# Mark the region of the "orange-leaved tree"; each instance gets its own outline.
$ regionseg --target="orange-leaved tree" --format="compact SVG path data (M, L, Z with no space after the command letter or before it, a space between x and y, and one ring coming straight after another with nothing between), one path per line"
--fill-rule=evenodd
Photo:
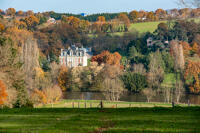
M188 63L186 67L184 77L186 81L187 85L188 84L190 91L190 92L195 93L200 93L200 81L199 77L200 71L200 62L188 61Z
M117 52L113 53L113 54L108 51L104 51L100 54L95 56L93 56L91 61L94 62L98 62L99 65L103 63L111 65L120 65L121 57L121 55Z
M0 105L3 105L5 101L6 100L8 95L7 95L5 83L4 85L3 81L0 80Z
M104 16L99 16L97 19L98 22L106 22L106 20Z
M179 43L183 46L184 55L186 56L189 56L191 52L192 48L191 48L189 43L183 41Z
M67 16L66 20L68 24L77 29L79 27L80 19L76 17L72 16L68 17Z
M199 47L197 43L195 42L194 42L192 47L192 51L196 54L198 54L199 50Z
M35 29L35 25L36 27L39 23L39 19L33 15L31 15L27 17L24 19L24 21L26 24L29 30L33 29L34 27Z
M33 92L32 97L34 101L34 102L46 104L47 102L47 98L43 91L36 89L34 89L34 94Z
M6 10L6 14L12 16L14 16L16 12L17 11L13 8L9 8Z
M0 23L0 33L5 29L4 25Z
M130 25L130 21L128 17L125 13L120 13L118 16L119 21L123 22L128 28Z

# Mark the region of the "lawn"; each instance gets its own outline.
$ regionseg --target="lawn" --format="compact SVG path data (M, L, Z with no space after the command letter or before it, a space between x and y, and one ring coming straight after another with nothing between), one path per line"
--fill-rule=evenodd
M70 108L95 108L99 107L100 101L98 100L63 100L54 104L49 104L42 106L42 105L35 107L38 108ZM172 104L170 103L160 103L154 102L156 103L139 102L120 102L103 101L103 104L104 108L122 108L139 107L151 107L172 107ZM182 107L186 107L189 105L187 104L175 104ZM197 105L190 105L193 106L199 106Z
M162 22L166 23L168 21L158 21L154 22L149 22L137 23L131 24L131 25L129 29L130 32L135 30L139 32L140 33L151 32L151 33L155 31L156 30L158 25Z
M194 132L200 132L200 128L199 124L200 120L200 107L191 107L189 108L185 107L165 108L155 107L153 108L136 108L104 109L99 109L95 108L91 109L80 109L58 108L49 108L19 109L6 109L0 110L0 132L5 133L13 133L17 132L28 133L88 133L120 133L147 132L145 133L154 132L166 132L164 133L173 132L179 132L183 133Z
M158 25L163 22L163 23L167 23L167 21L156 21L152 22L144 22L136 23L132 23L129 28L129 33L131 33L137 31L140 33L144 33L149 32L153 33L157 28ZM122 36L125 32L116 32L114 33L109 33L112 35ZM193 20L197 23L198 23L200 22L200 18L192 18L187 20L190 20L188 21ZM90 34L87 36L91 37L95 37L95 36L94 34Z

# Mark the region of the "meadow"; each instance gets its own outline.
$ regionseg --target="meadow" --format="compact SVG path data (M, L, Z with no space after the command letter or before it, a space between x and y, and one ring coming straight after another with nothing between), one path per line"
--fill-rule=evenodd
M40 105L35 107L36 108L96 108L100 107L100 100L62 100L58 102L53 104ZM106 108L124 108L141 107L150 107L148 108L157 107L172 107L172 105L171 103L167 103L151 102L132 102L116 101L117 102L109 101L103 101L103 107ZM182 107L186 107L189 105L186 103L179 103L181 104L176 104L176 106ZM198 105L190 104L190 106L200 106Z
M0 132L3 133L61 133L120 133L147 132L161 132L165 133L172 132L179 132L183 133L194 132L200 132L200 125L199 127L200 117L199 113L200 111L200 107L181 107L169 108L155 107L153 108L120 108L116 109L108 108L103 109L93 108L84 109L60 108L38 108L4 109L0 110Z
M129 30L130 34L132 32L138 31L140 34L148 32L153 33L157 28L160 23L167 23L167 20L163 21L158 21L148 22L132 23L129 28ZM200 18L191 18L187 20L192 21L196 21L194 22L198 23L200 22ZM118 35L120 36L124 34L124 32L115 32L117 33L112 33L112 35Z

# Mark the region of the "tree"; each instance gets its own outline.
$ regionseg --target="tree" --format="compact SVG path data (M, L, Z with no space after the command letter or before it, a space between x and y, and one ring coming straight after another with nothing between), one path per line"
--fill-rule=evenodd
M0 10L0 15L3 15L4 13L4 12L1 8Z
M58 82L60 87L63 91L67 89L67 85L68 75L68 69L64 66L62 66L60 70L58 78Z
M92 57L91 61L94 62L98 62L99 65L103 63L111 65L118 65L119 66L120 65L121 55L117 52L116 52L113 54L108 51L104 51L100 54Z
M190 9L188 8L184 8L179 10L179 14L180 14L182 18L186 18L190 16Z
M6 14L12 16L12 17L15 16L16 10L13 8L9 8L6 10Z
M79 27L80 31L83 33L88 33L89 32L90 22L86 20L80 20Z
M166 11L162 9L157 9L155 12L156 16L160 19L164 19L166 15Z
M6 87L4 83L2 83L4 82L0 80L0 105L3 105L5 101L6 100L8 95L6 91Z
M173 39L170 43L170 49L171 53L174 58L175 70L177 71L182 70L180 71L184 70L185 62L184 56L183 47L178 41L174 40Z
M194 42L192 47L192 51L196 54L198 54L199 50L199 47L197 43L195 42Z
M162 54L162 58L164 62L165 66L165 72L168 73L173 73L174 71L174 65L175 61L174 63L174 58L172 57L168 51L162 51L161 54Z
M178 0L178 2L184 6L189 7L195 6L195 7L199 8L200 6L200 0Z
M106 21L105 17L103 16L98 16L97 21L98 22L105 23Z
M183 47L184 56L189 56L191 53L192 48L191 48L189 43L182 41L180 43Z
M122 94L124 87L123 88L123 83L120 78L121 72L120 68L119 66L111 65L106 65L100 73L99 73L97 81L95 83L95 87L99 88L103 93L106 98L106 100L117 101L119 100L121 94Z
M145 10L140 10L138 16L140 19L140 20L144 21L142 20L146 19L147 12L143 11Z
M26 16L34 16L34 12L32 10L28 10L26 13Z
M147 16L147 20L152 21L155 19L154 13L152 12L148 12Z
M18 17L19 16L23 16L24 14L24 12L20 10L17 12Z
M123 92L123 84L119 78L113 79L107 78L106 77L103 81L102 85L104 93L103 91L103 93L105 96L107 100L116 101L118 101L122 92Z
M127 15L123 13L120 13L118 17L119 21L123 23L124 23L127 28L130 26L130 21Z
M122 78L123 83L124 81L125 88L132 92L139 92L146 87L147 87L147 81L145 76L141 74L137 73L127 73L123 75Z
M34 89L34 91L31 97L32 101L36 104L41 104L39 103L46 104L47 104L47 100L46 96L43 91L42 91L38 89Z
M164 86L162 92L163 90L163 94L164 96L165 102L169 103L172 98L173 90L173 89L167 86Z
M44 87L43 92L46 97L47 103L53 103L58 101L58 99L59 101L62 96L62 91L59 86L55 85L50 88L45 88Z
M76 17L72 16L64 18L63 17L64 21L65 21L70 25L76 29L78 29L80 21L80 19Z
M129 14L130 20L133 22L137 22L139 15L139 14L135 9L133 12L132 10Z
M39 23L39 19L36 17L32 15L31 15L27 17L23 20L21 21L24 21L26 24L28 28L28 30L33 30Z
M184 85L182 81L180 79L176 84L175 89L175 93L174 91L175 95L174 96L177 103L179 103L184 90L184 86L182 85Z
M179 12L178 9L175 8L175 9L170 10L170 14L168 14L172 16L170 17L177 18L179 16Z
M133 73L137 73L142 75L146 75L146 69L145 69L143 64L134 64L133 67Z
M3 32L5 28L3 24L0 23L0 33Z
M149 71L147 75L147 79L149 87L149 88L153 88L151 89L155 88L155 89L159 88L161 83L163 82L164 76L164 61L163 61L161 53L158 51L155 53L151 53L149 59L150 57L149 61L150 59L149 67Z
M169 32L169 31L168 27L166 23L160 23L157 28L155 32L154 32L156 36L156 39L164 41L168 40Z
M198 62L190 61L189 60L185 69L184 77L191 93L196 93L197 95L200 91L200 82L199 78L200 70L200 63Z
M151 102L150 101L156 94L155 90L154 90L151 88L147 88L143 90L142 89L142 93L147 97L147 102Z
M19 57L19 53L17 47L11 39L8 39L4 37L5 38L0 38L0 59L1 57L0 64L0 72L5 73L6 75L5 77L7 81L7 87L10 89L16 90L17 92L17 96L16 101L11 101L13 102L15 107L20 107L27 106L29 104L28 95L26 90L25 85L22 68L23 63L20 61Z
M60 65L55 62L52 62L50 65L50 74L53 84L58 84L58 77L59 73Z

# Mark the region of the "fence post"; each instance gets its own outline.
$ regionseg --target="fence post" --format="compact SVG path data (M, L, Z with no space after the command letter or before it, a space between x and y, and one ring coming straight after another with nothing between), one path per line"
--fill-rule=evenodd
M72 106L74 109L74 102L72 102Z
M131 108L131 104L129 104L129 108Z
M79 101L78 103L78 108L80 108Z
M117 109L117 105L116 103L116 107Z
M172 106L174 109L175 104L176 103L172 102Z
M90 104L90 108L92 108L92 101Z
M188 100L188 107L190 107L190 100Z
M101 99L100 106L102 110L103 107L103 101Z
M85 103L85 109L86 107L86 101Z

